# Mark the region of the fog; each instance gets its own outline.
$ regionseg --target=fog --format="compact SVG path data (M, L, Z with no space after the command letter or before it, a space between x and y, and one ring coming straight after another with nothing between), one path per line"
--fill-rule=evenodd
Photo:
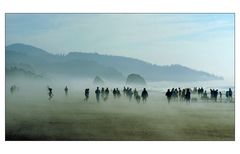
M133 97L131 101L124 95L122 90L125 85L121 83L106 82L98 87L108 87L110 91L108 100L104 101L101 97L99 102L96 101L95 89L98 86L93 84L93 79L54 79L50 80L11 79L6 78L6 140L234 140L235 125L234 120L234 110L235 108L234 97L232 103L226 99L223 91L223 98L215 102L211 100L207 101L202 101L197 94L191 94L193 99L189 104L185 101L176 100L168 103L165 94L165 90L173 87L149 83L145 87L147 88L149 96L144 104L141 100L139 104ZM114 98L112 92L112 88L119 88L121 94L121 98ZM85 88L90 88L90 96L88 102L84 101L84 92ZM53 97L49 100L47 85L53 89ZM15 85L19 88L11 94L10 90L11 85ZM139 94L142 92L143 86L130 86L137 89ZM69 88L67 97L64 91L65 85ZM183 86L183 83L178 84ZM163 87L158 89L157 87Z

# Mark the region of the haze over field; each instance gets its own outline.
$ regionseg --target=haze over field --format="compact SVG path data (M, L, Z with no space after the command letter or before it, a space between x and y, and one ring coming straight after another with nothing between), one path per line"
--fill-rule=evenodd
M235 139L235 129L234 116L235 104L234 71L234 14L6 14L5 82L6 112L6 140L119 140L123 141L136 140L220 140L231 141ZM171 96L166 93L167 89L171 89ZM97 92L97 87L105 89Z
M6 140L111 140L147 140L145 141L154 140L226 140L234 140L234 103L229 103L223 95L223 99L216 102L210 100L206 102L201 100L197 94L191 96L199 100L189 104L184 101L176 100L168 104L164 93L159 91L154 91L148 90L150 96L145 104L141 101L139 105L133 97L131 101L121 92L122 97L114 99L111 88L109 98L105 102L101 97L99 104L96 100L94 85L90 86L90 97L88 102L84 102L84 87L91 84L82 82L77 82L72 84L68 84L69 88L68 96L65 96L64 91L65 83L56 81L49 83L53 89L53 98L49 101L45 82L29 82L22 82L18 84L20 90L12 94L9 91L9 86L6 87ZM116 87L116 85L108 85L109 87ZM139 94L143 88L138 88Z

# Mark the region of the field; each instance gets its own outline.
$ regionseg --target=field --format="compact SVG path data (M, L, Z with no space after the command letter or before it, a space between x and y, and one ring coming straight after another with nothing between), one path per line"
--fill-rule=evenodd
M30 97L19 92L13 95L6 93L6 140L81 140L100 141L104 140L111 141L180 141L180 140L189 141L195 140L200 141L208 140L231 141L235 140L235 132L234 103L218 102L204 102L200 101L188 103L178 101L168 104L164 94L156 91L150 91L150 96L147 102L138 104L135 100L129 101L124 95L119 99L114 99L110 92L110 98L105 102L101 100L99 104L92 93L88 102L82 102L83 94L79 95L75 93L66 97L63 95L60 96L56 94L50 102L46 95L43 91L40 95L35 94Z

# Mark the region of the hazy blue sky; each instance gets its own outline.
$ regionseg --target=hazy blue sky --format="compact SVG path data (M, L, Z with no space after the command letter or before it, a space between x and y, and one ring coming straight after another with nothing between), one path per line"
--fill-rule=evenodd
M6 14L6 44L19 43L24 43L39 47L52 53L67 53L72 51L91 52L96 52L102 54L118 55L123 56L132 57L144 60L148 62L161 65L178 64L190 67L194 69L206 71L218 75L223 76L228 79L232 79L234 71L234 14Z

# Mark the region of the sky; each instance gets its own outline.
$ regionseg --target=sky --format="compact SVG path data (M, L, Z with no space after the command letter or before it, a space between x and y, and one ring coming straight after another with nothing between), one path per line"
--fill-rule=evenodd
M234 14L6 14L6 45L17 43L23 43L35 46L43 49L51 53L58 54L73 52L86 52L131 57L146 61L153 64L162 65L180 64L194 69L208 72L223 77L227 80L233 81L234 75Z

